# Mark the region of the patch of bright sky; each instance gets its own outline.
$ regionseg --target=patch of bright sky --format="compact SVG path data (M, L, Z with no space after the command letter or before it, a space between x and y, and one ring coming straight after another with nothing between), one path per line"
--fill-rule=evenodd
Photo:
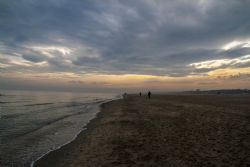
M217 68L225 66L232 65L230 66L238 65L246 63L249 63L250 61L250 55L244 55L246 56L237 57L239 58L229 59L221 59L205 61L193 63L192 63L188 66L195 67L197 69L210 69Z
M250 67L246 67L244 68L233 68L219 69L209 72L208 71L208 75L212 77L216 77L221 76L219 77L235 75L242 73L240 74L250 74Z
M242 47L250 47L250 40L240 41L237 40L233 41L224 45L222 48L222 49L227 50L229 50L236 47L240 45L242 45Z
M68 55L72 53L72 50L69 48L61 46L28 46L30 47L26 47L32 49L50 57L53 57L53 54L49 53L52 52L56 51L62 54L63 55Z

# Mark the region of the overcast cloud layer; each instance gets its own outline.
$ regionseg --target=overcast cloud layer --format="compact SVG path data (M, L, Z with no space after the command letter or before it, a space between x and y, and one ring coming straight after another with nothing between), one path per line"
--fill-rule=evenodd
M24 72L59 72L117 74L141 74L180 77L207 72L217 69L246 67L250 67L250 0L151 0L108 0L102 1L90 0L0 0L0 67L1 73L7 73L15 71Z

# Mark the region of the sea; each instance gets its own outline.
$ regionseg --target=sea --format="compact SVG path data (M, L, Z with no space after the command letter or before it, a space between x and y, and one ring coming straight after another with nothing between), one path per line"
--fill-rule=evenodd
M103 103L120 97L118 95L111 93L83 93L62 92L18 91L0 91L0 167L25 167L31 166L38 159L52 150L57 149L75 139L75 138L85 127L90 120L93 119L100 110L99 106Z

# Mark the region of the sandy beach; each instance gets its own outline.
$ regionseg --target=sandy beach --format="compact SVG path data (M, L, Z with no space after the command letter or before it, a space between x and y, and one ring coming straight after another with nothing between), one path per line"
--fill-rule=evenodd
M125 99L117 100L106 103L101 106L101 112L86 126L87 130L81 132L77 138L72 142L55 151L51 152L35 163L34 167L125 167L134 166L139 167L154 166L158 167L163 166L173 166L177 167L184 166L192 167L197 166L250 166L250 95L153 95L150 100L145 96L130 95Z

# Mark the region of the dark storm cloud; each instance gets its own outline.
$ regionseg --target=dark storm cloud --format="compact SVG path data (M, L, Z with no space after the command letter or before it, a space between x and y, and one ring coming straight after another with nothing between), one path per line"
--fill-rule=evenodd
M231 58L239 57L241 56L250 54L250 47L240 48L237 47L226 51L222 51L218 53L221 55L225 55L223 56Z
M250 40L250 1L246 0L192 0L188 1L182 0L173 1L167 0L158 0L154 1L148 0L126 1L120 0L108 0L104 2L93 0L77 0L73 1L63 0L46 0L42 1L36 0L0 0L0 49L1 57L9 59L13 55L35 63L44 61L48 63L44 70L51 71L65 71L76 72L80 71L119 74L129 73L158 75L181 76L188 75L195 71L188 65L192 63L216 59L231 59L250 54L249 47L243 47L244 43L228 50L221 49L222 46L235 40L242 41ZM73 51L69 53L64 53L57 49L46 48L50 46L62 46ZM44 46L45 48L38 50L34 50L33 46ZM198 69L197 72L201 71L205 69Z
M22 55L22 56L24 59L35 63L42 62L46 59L45 58L44 56L34 55Z

